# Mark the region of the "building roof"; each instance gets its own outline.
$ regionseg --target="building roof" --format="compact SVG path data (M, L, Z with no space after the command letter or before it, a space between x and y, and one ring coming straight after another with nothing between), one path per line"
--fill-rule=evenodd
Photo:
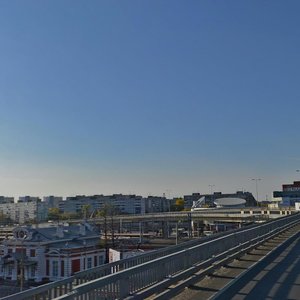
M70 244L78 244L78 239L82 240L87 239L94 237L99 237L99 231L88 223L82 223L84 224L66 226L62 225L55 226L43 227L34 228L30 226L22 226L14 228L13 232L14 236L11 241L35 242L50 243L59 243L68 240L70 241ZM88 244L88 240L86 243Z
M219 198L214 201L214 203L218 206L235 206L244 205L246 204L246 200L241 198Z

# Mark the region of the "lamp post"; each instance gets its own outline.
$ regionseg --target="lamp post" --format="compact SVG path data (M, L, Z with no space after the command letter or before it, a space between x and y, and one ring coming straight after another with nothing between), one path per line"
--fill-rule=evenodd
M212 196L213 191L213 187L215 187L215 185L213 184L209 184L210 189L210 193Z
M86 245L86 240L83 240L84 251L83 266L83 270L86 270L87 268L87 260Z
M69 277L70 275L70 269L69 254L69 243L67 242L66 241L65 246L67 256L66 267L66 277Z
M170 197L171 191L170 189L166 189L166 195L164 192L164 197L165 195L168 202L168 207L170 213L171 211L171 201Z
M213 205L213 187L215 187L215 185L213 184L209 184L210 190L210 199L211 203L208 205L211 206ZM205 203L206 205L206 200Z
M254 178L250 180L255 181L256 189L256 193L257 201L258 203L258 181L259 181L263 180L259 178Z

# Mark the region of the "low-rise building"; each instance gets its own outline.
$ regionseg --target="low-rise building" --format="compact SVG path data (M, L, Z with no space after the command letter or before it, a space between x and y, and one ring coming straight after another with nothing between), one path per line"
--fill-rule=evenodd
M281 202L280 205L285 206L295 206L296 201L297 202L300 202L300 181L294 181L293 184L283 184L282 187L282 191L274 191L273 193L273 197L278 199L282 201Z
M59 280L70 276L77 272L95 267L104 263L105 259L105 253L104 249L100 247L99 232L87 222L82 224L67 226L61 225L49 227L41 227L35 228L28 226L18 227L13 230L13 238L2 241L0 247L0 278L8 280L18 280L23 273L24 281L42 282Z

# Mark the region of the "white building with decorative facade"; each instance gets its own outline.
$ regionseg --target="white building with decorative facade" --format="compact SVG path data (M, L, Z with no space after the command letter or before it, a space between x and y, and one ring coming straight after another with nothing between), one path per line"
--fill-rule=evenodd
M98 231L88 223L82 223L84 224L66 226L62 225L42 228L34 228L27 226L15 228L13 232L13 238L2 241L0 248L0 278L8 280L19 280L22 276L25 282L43 282L59 280L70 276L77 272L96 267L103 264L105 260L105 250L100 247L100 236Z

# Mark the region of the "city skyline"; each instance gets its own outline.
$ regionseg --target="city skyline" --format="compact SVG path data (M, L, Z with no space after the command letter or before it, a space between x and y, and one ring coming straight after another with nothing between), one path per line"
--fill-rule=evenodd
M262 179L258 184L259 200L272 199L272 191L281 190L282 184L299 180L300 157L298 153L299 142L296 138L300 124L299 113L299 88L300 66L299 53L300 3L296 1L253 1L249 3L237 1L216 2L206 1L133 1L128 2L96 1L10 1L0 2L0 195L16 197L26 195L39 196L54 195L63 196L122 193L126 194L179 196L198 192L205 194L214 191L228 193L244 190L256 195L255 179Z

